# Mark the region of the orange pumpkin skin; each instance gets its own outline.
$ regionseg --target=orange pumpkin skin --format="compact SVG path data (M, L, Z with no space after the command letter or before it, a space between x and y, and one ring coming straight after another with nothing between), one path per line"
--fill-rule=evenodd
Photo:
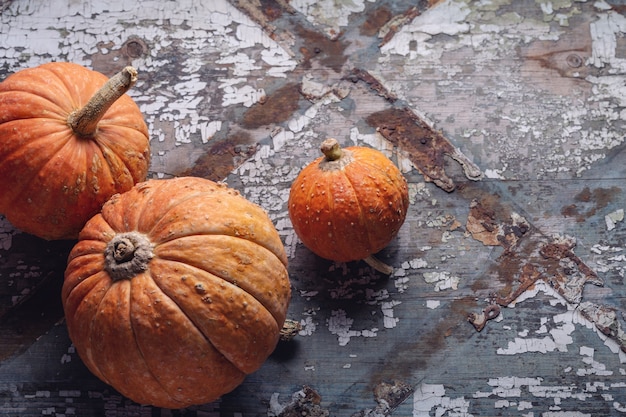
M108 79L104 75L72 63L50 63L15 72L0 83L0 196L0 211L16 228L49 240L56 239L75 238L87 220L99 211L102 205L111 195L128 190L136 183L146 179L150 157L148 131L139 108L128 95L123 95L108 109L97 125L97 131L87 138L76 134L68 124L70 114L85 105L94 94Z
M126 193L113 196L85 226L69 256L62 293L62 298L69 335L80 357L92 372L127 397L139 403L168 408L179 408L210 402L238 386L247 375L257 370L275 348L286 316L291 293L284 247L277 232L265 211L222 184L199 178L184 177L164 180L149 180L139 184ZM135 240L135 249L129 261L121 254L125 237Z
M381 152L371 148L354 146L342 149L339 159L331 160L326 156L319 157L303 169L291 186L288 204L289 215L296 233L305 246L320 257L331 260L344 262L364 259L386 247L397 234L405 219L409 205L407 182L396 166ZM337 145L333 138L324 142L322 146L331 146L328 142Z

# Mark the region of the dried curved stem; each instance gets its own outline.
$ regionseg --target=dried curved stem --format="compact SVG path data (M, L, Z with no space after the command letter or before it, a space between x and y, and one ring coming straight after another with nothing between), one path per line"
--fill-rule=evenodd
M121 71L109 79L94 95L84 107L73 112L69 116L67 122L70 127L78 136L89 137L95 134L99 122L110 107L134 85L137 80L137 70L132 67L128 66Z
M366 263L374 269L383 274L387 275L391 275L393 272L393 267L384 263L373 255L371 255L366 258L363 259Z

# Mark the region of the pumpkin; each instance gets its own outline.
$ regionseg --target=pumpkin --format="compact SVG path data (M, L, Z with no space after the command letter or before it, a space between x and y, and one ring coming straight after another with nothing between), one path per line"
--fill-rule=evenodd
M0 83L0 198L0 211L17 229L49 240L75 238L87 220L97 213L105 201L114 194L126 191L136 183L146 179L149 163L149 147L148 130L138 106L125 92L136 82L138 72L129 66L109 80L102 74L74 63L58 62L21 70L11 75Z
M405 219L409 205L407 182L399 170L382 152L368 147L356 146L342 149L335 138L324 140L320 148L323 154L303 169L291 185L288 203L288 210L295 232L305 246L320 257L335 261L345 262L363 259L382 272L389 273L389 269L373 263L377 260L373 255L388 245L397 234Z
M152 179L138 184L129 191L114 196L103 206L102 211L87 222L69 256L62 293L63 306L69 335L81 359L94 374L125 396L138 403L167 408L180 408L213 401L238 386L247 375L257 370L276 347L287 312L291 292L287 269L287 258L281 239L265 211L226 185L195 177L181 177L170 179Z

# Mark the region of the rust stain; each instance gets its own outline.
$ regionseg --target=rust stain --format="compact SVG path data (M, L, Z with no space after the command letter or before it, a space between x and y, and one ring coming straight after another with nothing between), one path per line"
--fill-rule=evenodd
M261 0L260 2L262 11L264 16L270 21L274 21L282 16L284 11L286 10L290 13L294 12L290 5L289 6L287 1L267 0Z
M406 11L402 14L394 17L390 20L380 29L379 33L382 34L382 40L378 46L382 46L389 42L398 31L406 24L410 23L413 19L421 14L420 10L416 7L412 7Z
M321 406L322 396L312 388L305 385L301 390L293 394L291 402L285 405L278 415L278 417L325 417L329 416L329 411Z
M384 381L375 386L373 390L375 400L377 404L374 409L368 409L353 413L351 417L381 417L389 415L401 404L413 394L414 388L410 384L397 380L391 380L389 381Z
M500 306L497 304L490 304L484 308L482 312L478 313L470 313L467 319L474 327L478 332L482 331L488 321L493 319L500 315Z
M594 323L598 330L608 337L618 342L622 351L626 353L626 335L620 322L619 315L623 315L616 308L585 302L580 305L581 314L587 319Z
M537 281L541 280L549 285L569 303L581 306L585 284L604 286L604 281L573 252L577 242L574 238L566 236L545 236L521 217L516 226L496 220L497 205L488 206L474 199L468 218L467 229L473 237L487 245L501 245L505 250L499 257L493 271L496 277L504 286L489 295L490 302L481 312L468 314L467 319L479 332L484 328L487 321L498 316L500 306L509 306L525 292L532 289ZM575 199L589 202L594 201L600 204L607 204L615 190L609 192L605 189L592 191L586 188ZM593 322L602 331L602 323Z
M284 24L279 27L275 26L272 22L282 17L284 11L292 15L297 13L289 4L289 0L228 0L232 5L248 16L261 27L268 36L282 46L286 52L293 56L293 53L290 48L294 37L287 29L283 28Z
M581 222L584 221L584 216L581 216L579 209L576 204L570 204L566 206L564 206L561 210L561 214L565 217L576 217L577 222Z
M605 208L609 203L613 201L614 197L621 192L621 188L615 186L610 188L596 188L590 191L589 187L585 187L580 193L575 196L575 200L581 202L595 202L596 206L596 209Z
M375 36L379 31L392 17L392 12L387 8L383 6L377 9L371 11L366 15L366 19L364 23L360 26L360 34L366 36Z
M588 187L586 187L577 194L574 198L575 203L564 206L561 210L561 214L566 217L575 217L577 222L582 222L591 217L597 214L598 211L606 207L621 193L622 189L616 186L609 188L596 188L592 190ZM584 208L590 204L593 206L584 211Z
M298 83L291 83L283 86L278 89L262 101L254 105L244 113L241 124L243 128L253 129L283 122L291 118L293 113L298 109L298 103L301 97Z
M397 96L391 92L377 79L366 70L361 69L357 68L353 68L349 75L343 78L351 81L355 83L359 81L363 81L366 84L375 92L380 96L385 98L388 101L392 103L397 100Z
M604 284L602 279L573 252L576 243L573 238L561 237L557 237L541 246L539 252L545 262L542 262L547 275L547 282L553 287L569 302L575 304L579 304L582 300L583 288L585 284L590 283L599 286Z
M408 108L391 108L369 115L366 120L369 125L373 127L388 140L393 144L407 153L411 161L427 181L433 182L445 191L450 192L456 188L454 181L446 174L444 166L446 156L453 159L461 164L466 176L472 180L477 180L483 177L479 169L445 138L442 133L433 129L424 121Z
M514 289L509 291L506 295L502 296L499 294L494 294L494 302L499 305L503 306L507 306L512 303L522 294L531 288L542 276L542 274L535 265L528 263L522 267L521 272L518 277L518 286Z
M194 166L180 173L179 176L192 176L205 178L214 181L222 181L236 168L253 155L257 151L257 146L248 133L243 132L233 135L224 140L213 143L211 147L195 162Z
M381 381L396 380L410 380L416 370L424 370L432 364L432 358L436 358L444 352L448 343L465 343L471 336L471 330L464 325L468 312L477 306L476 296L472 295L458 297L451 301L448 313L439 317L435 327L416 328L413 341L394 344L392 351L394 355L387 355L379 368L372 372L370 379L371 386L376 387Z
M297 35L302 42L302 45L299 50L302 55L301 67L304 69L311 69L313 61L317 61L321 66L329 68L337 73L341 72L344 65L348 58L345 54L345 50L348 45L347 42L340 40L342 34L337 34L336 39L329 39L326 35L301 27L296 28Z
M521 238L530 231L531 226L524 218L512 212L510 221L506 223L502 223L496 219L496 213L502 213L478 200L473 200L470 204L470 210L466 226L466 230L471 234L473 238L489 246L502 246L508 251L515 247Z

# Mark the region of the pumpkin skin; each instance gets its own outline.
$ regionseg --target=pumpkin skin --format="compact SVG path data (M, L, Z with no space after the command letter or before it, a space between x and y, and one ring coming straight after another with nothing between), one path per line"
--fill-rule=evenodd
M95 375L135 402L168 408L180 408L213 401L238 386L246 376L259 368L275 348L286 316L291 293L284 248L276 229L264 210L224 185L200 178L182 177L177 179L149 180L138 184L129 191L112 197L102 208L102 212L88 221L69 257L62 294L62 298L69 335L81 359ZM135 239L135 250L130 258L123 256L124 238Z
M295 232L305 246L320 257L334 261L345 262L366 259L386 247L397 234L405 219L409 205L407 181L396 166L381 152L371 148L355 146L341 149L335 139L331 138L322 142L321 149L325 156L319 157L303 169L292 184L288 202L288 210Z
M58 62L21 70L11 75L0 83L0 199L0 211L17 229L49 240L75 238L88 219L97 213L111 195L129 190L135 183L146 179L150 157L148 129L139 108L128 95L122 95L101 116L93 132L84 134L74 130L68 121L71 114L84 107L93 95L109 80L104 75L74 63Z

